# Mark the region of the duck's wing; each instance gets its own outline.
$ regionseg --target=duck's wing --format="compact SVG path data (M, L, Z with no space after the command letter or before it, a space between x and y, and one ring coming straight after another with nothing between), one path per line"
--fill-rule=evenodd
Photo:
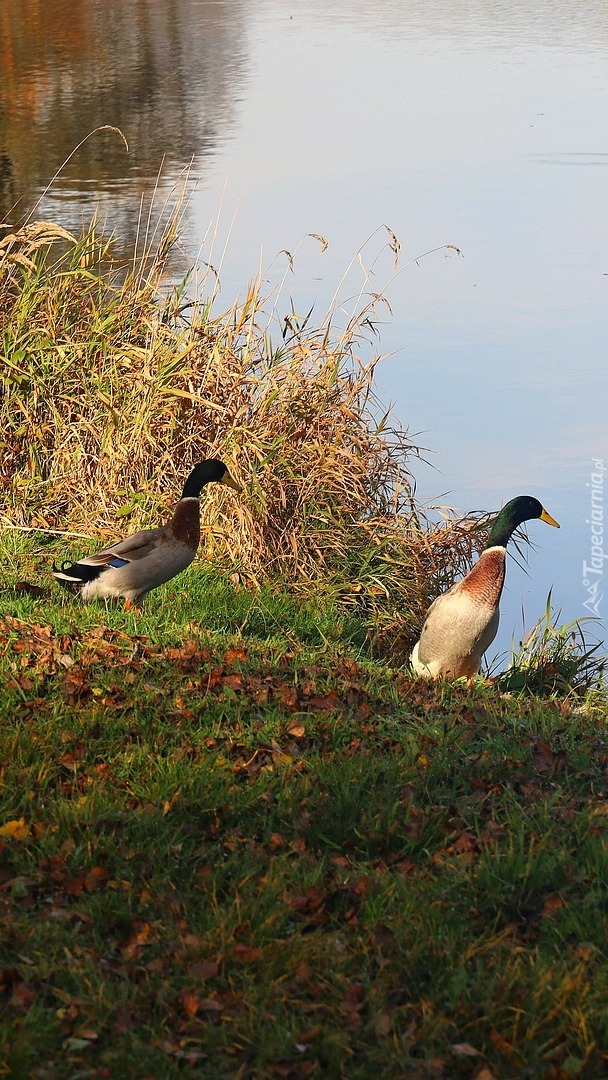
M423 665L432 663L445 646L445 639L450 637L453 626L450 616L450 591L434 599L427 612L422 628L418 644L418 657Z
M167 539L165 527L140 531L116 543L110 547L79 560L77 564L102 567L109 565L116 567L144 559L154 551L158 545Z

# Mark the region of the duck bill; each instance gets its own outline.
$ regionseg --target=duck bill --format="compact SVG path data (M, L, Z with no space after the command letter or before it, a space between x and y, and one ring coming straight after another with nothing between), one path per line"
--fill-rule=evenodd
M541 520L548 524L557 528L561 528L559 524L543 507L540 517L540 521Z
M240 493L242 489L227 471L222 478L221 483L227 486Z

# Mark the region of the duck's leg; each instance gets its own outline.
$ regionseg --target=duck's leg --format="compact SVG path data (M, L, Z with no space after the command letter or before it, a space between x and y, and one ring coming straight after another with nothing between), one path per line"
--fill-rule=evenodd
M132 610L137 613L140 613L142 610L141 606L132 600L127 598L125 601L125 611L129 612Z

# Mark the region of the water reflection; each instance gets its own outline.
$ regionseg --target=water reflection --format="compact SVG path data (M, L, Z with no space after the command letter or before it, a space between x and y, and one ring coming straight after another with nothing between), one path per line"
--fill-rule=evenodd
M136 225L140 196L152 190L163 158L167 175L172 176L194 157L201 172L205 158L213 153L233 124L234 106L245 72L246 33L244 4L239 0L221 4L206 0L78 0L3 0L0 10L0 221L23 218L63 161L91 130L106 123L118 126L129 140L129 155L118 138L107 131L88 140L62 172L51 193L63 225L77 226L106 195L111 199L111 225L131 232Z

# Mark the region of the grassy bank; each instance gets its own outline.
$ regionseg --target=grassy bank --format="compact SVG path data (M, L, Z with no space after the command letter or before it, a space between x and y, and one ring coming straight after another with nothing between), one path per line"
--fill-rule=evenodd
M2 330L0 604L0 1074L18 1078L286 1077L541 1078L602 1077L608 1069L606 700L567 692L586 669L573 657L570 635L547 628L540 642L541 689L564 688L552 696L506 696L495 686L430 685L411 679L404 663L427 603L467 566L482 534L470 521L430 527L415 500L409 465L419 451L405 433L390 428L373 399L373 360L363 361L358 345L372 311L364 302L346 325L291 316L269 323L260 285L222 317L176 293L158 300L167 244L132 268L112 267L111 252L93 233L73 239L50 226L34 225L0 242L0 326ZM164 516L193 460L221 455L245 490L238 499L214 490L203 501L203 545L194 566L148 598L143 613L73 600L50 579L49 566ZM513 690L527 686L533 643L510 679Z
M606 713L550 701L506 699L491 687L428 686L368 657L358 620L323 605L269 592L235 591L228 578L199 568L155 594L144 617L101 606L80 607L60 594L38 597L2 592L1 643L1 885L2 923L0 1056L6 1075L17 1077L129 1076L354 1077L600 1077L608 1056L608 980L606 960Z

